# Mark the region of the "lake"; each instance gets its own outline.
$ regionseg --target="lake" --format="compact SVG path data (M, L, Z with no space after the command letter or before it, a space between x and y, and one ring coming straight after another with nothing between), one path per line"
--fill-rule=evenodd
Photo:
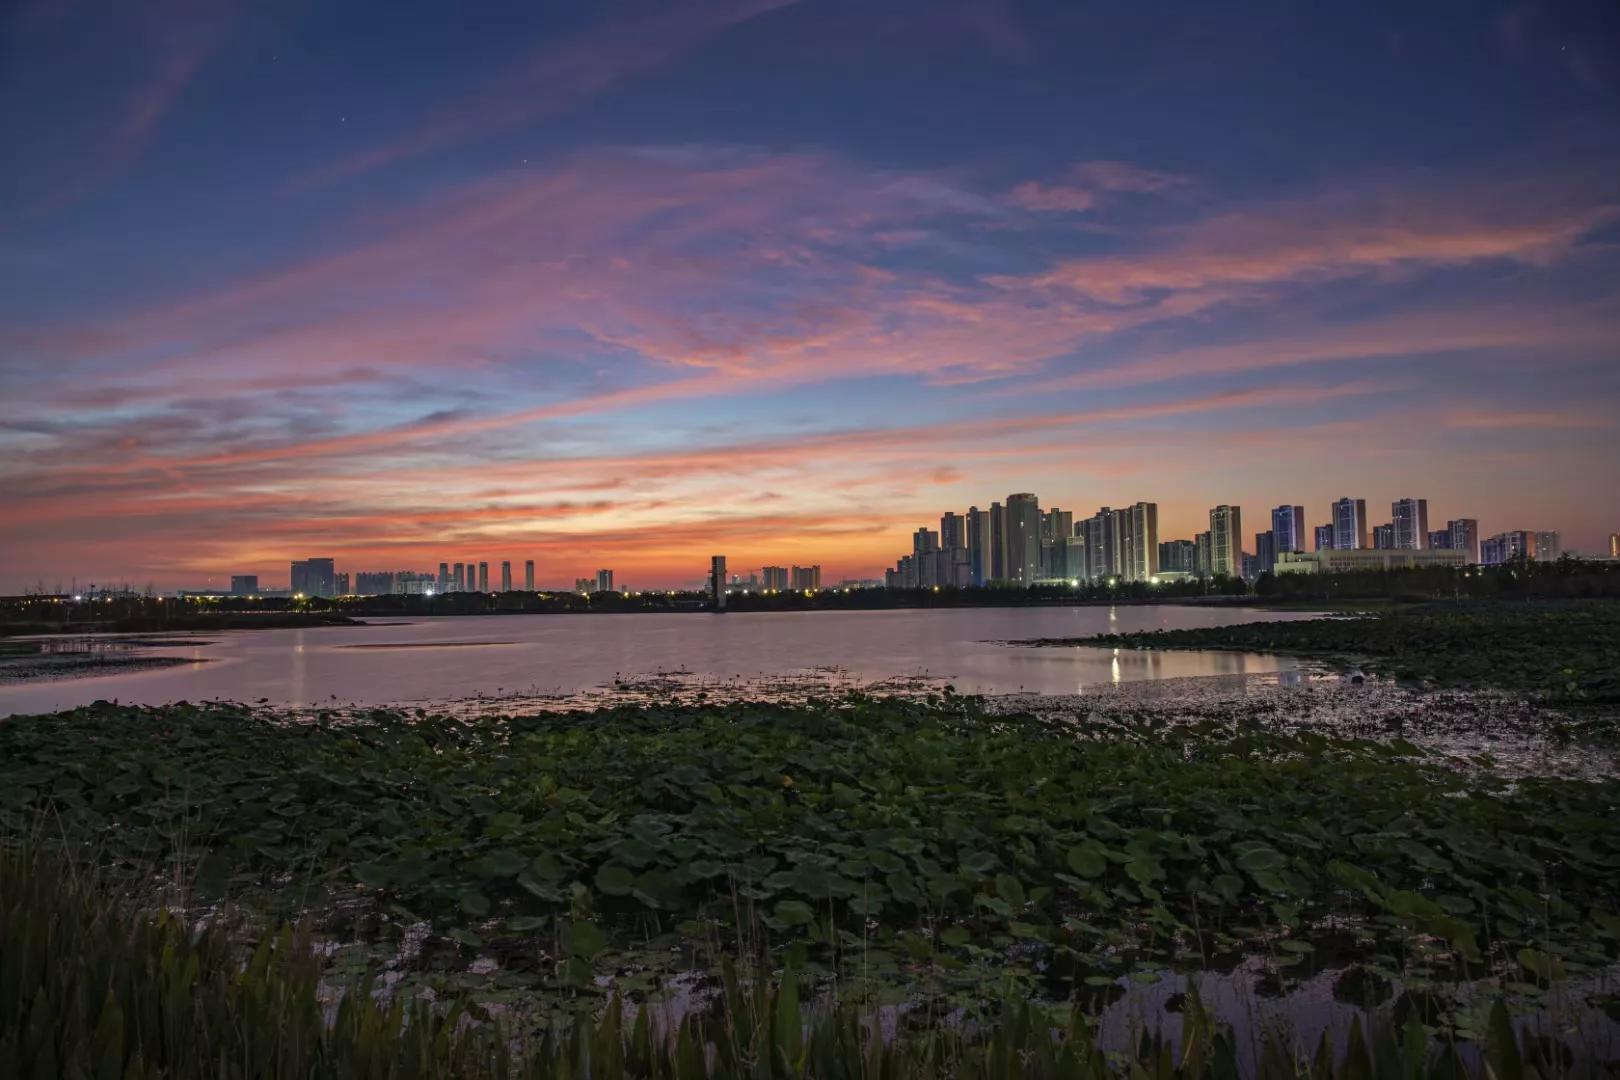
M1094 633L1206 627L1241 622L1319 617L1308 613L1176 605L1130 605L724 614L529 615L426 618L362 626L231 631L198 635L197 642L141 650L141 655L179 656L199 663L57 681L0 685L0 715L65 709L103 699L140 704L221 699L299 707L331 702L376 705L518 695L571 694L628 679L675 671L718 680L759 678L834 670L847 679L864 682L916 676L948 682L961 692L1075 694L1107 684L1138 680L1296 670L1297 662L1286 657L1222 652L1151 652L1082 648L1011 648L993 643L1005 639L1086 636Z

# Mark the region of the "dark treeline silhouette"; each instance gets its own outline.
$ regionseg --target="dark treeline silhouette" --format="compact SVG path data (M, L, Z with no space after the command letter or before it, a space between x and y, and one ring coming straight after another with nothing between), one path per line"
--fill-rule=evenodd
M926 589L828 588L811 592L733 592L728 596L727 609L741 612L1066 605L1094 603L1211 602L1324 603L1450 599L1538 599L1620 597L1620 563L1565 558L1552 563L1521 562L1495 567L1446 567L1325 574L1263 575L1252 588L1240 579L1222 578L1159 583L1129 582ZM632 593L523 592L330 597L250 597L165 598L131 595L80 601L38 596L0 598L0 633L11 635L60 632L214 630L343 624L362 618L524 614L698 612L709 610L708 596L698 591L647 591Z

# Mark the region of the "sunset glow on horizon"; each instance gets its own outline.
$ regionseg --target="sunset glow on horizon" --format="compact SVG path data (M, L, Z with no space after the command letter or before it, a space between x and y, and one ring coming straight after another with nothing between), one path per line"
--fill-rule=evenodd
M1397 497L1427 497L1432 521L1478 517L1481 531L1558 529L1566 549L1599 553L1620 521L1620 34L1604 5L1424 5L1385 20L1281 5L1160 17L1054 3L852 3L764 0L489 9L219 5L38 0L0 18L10 63L0 98L0 594L87 579L198 588L244 573L285 584L289 560L329 555L342 570L434 570L440 562L535 560L541 587L564 587L604 566L633 588L694 585L721 552L733 568L820 563L826 581L882 576L917 527L1024 490L1071 511L1157 501L1160 538L1190 538L1222 502L1256 523L1275 505L1301 503L1314 526L1339 496L1364 497L1377 522Z

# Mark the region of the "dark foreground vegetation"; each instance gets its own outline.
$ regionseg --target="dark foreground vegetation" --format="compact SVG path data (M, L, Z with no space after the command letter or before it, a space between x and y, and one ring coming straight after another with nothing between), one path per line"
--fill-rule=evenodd
M1620 706L1620 601L1602 600L1434 604L1388 611L1363 617L1245 624L1209 628L1103 635L1087 638L1022 642L1031 645L1083 645L1134 648L1234 649L1249 652L1282 652L1356 664L1383 675L1446 686L1487 687L1536 692L1561 705Z
M1433 1035L1414 1011L1401 1027L1355 1024L1341 1053L1324 1036L1312 1055L1301 1055L1286 1031L1269 1032L1245 1049L1190 995L1182 1011L1179 1040L1141 1029L1124 1049L1104 1053L1083 1013L1016 1002L970 1031L964 1025L935 1022L886 1037L869 1012L853 1002L806 1011L797 973L744 982L730 963L724 965L715 1008L661 1024L654 1006L628 1006L615 995L598 1013L518 1032L475 1004L387 996L365 975L333 988L308 936L286 929L245 945L216 924L192 934L181 917L114 898L100 882L27 849L0 850L0 1060L19 1077L196 1078L584 1078L666 1077L687 1080L775 1077L1064 1077L1317 1077L1599 1076L1600 1064L1583 1064L1551 1039L1516 1031L1501 1000L1492 1008L1485 1045L1471 1048Z
M588 1053L697 1076L693 1047L723 1037L741 1041L711 1060L729 1075L1009 1075L1062 1051L1076 1056L1047 1075L1093 1075L1084 1019L1066 1043L1051 1043L1045 1005L1093 1016L1131 978L1153 980L1167 970L1224 971L1259 955L1284 982L1329 970L1339 997L1416 1018L1434 1045L1403 1035L1378 1044L1416 1070L1460 1034L1447 984L1483 980L1501 992L1527 996L1611 969L1620 953L1620 778L1591 782L1459 771L1407 744L1255 730L1240 717L1182 727L984 715L972 699L925 703L858 699L807 707L749 705L469 720L381 712L295 721L238 707L91 708L0 723L0 827L108 891L231 916L231 939L262 942L243 978L309 980L293 944L265 945L277 926L296 922L309 939L354 942L339 954L360 972L408 955L405 983L505 1002L510 1036L565 1031L548 1068ZM98 1046L104 989L116 999L151 976L181 999L233 971L223 960L192 975L165 974L152 957L184 935L160 922L96 949L138 951L126 973L49 991L35 1023L39 963L1 959L0 1020L17 1040L53 1029L60 1008ZM719 998L669 1050L617 1022L609 998L656 1003L693 976ZM370 1062L399 1035L399 1013L327 1029L305 1017L292 1053L326 1053L322 1039L372 1041L340 1050ZM304 991L262 984L208 994L216 1009L308 1009ZM892 1070L861 1067L877 1045L859 1018L907 1002ZM401 1053L432 1073L456 1043L448 1028L412 1018ZM826 1022L798 1033L800 999L822 1003ZM1001 1022L1005 1001L1044 1005ZM1148 1067L1161 1076L1165 1047L1147 1047ZM1207 1062L1221 1055L1205 1028Z

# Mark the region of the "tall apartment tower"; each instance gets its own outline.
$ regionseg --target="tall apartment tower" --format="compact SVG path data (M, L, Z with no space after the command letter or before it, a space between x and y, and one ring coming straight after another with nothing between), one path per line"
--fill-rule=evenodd
M1151 580L1158 572L1159 550L1156 503L1139 502L1119 512L1120 517L1119 540L1119 572L1126 580L1142 582Z
M1392 503L1393 548L1406 550L1423 549L1427 546L1428 532L1427 499L1403 498Z
M506 593L512 591L512 579L511 564L510 560L503 560L501 564L501 592Z
M610 569L600 569L596 572L595 591L600 592L614 592L614 572Z
M465 572L463 563L458 562L453 564L452 570L450 587L451 591L460 592L465 590Z
M1334 526L1331 523L1314 527L1314 542L1313 549L1317 551L1332 550L1334 546Z
M535 565L534 560L530 559L525 561L525 591L531 592L535 591Z
M1039 574L1041 519L1037 497L1031 493L1016 493L1008 496L1006 507L1006 547L1007 579L1025 587L1033 584Z
M1471 564L1478 564L1481 560L1479 527L1477 519L1452 519L1447 522L1450 549L1464 551L1467 562Z
M1237 577L1242 574L1241 513L1240 507L1223 504L1211 509L1209 513L1211 544L1211 575Z
M440 562L439 567L437 581L437 588L440 593L449 591L450 585L450 579L449 564L446 562Z
M1273 543L1275 552L1302 552L1307 550L1305 545L1307 537L1303 506L1282 505L1272 509L1272 525Z
M489 569L487 561L480 561L478 565L479 585L479 592L489 593Z
M953 550L965 547L964 524L963 518L954 512L947 512L941 517L939 534L941 550Z
M989 578L996 581L1003 581L1009 579L1006 554L1006 510L1000 502L993 502L989 510L990 540L991 544L990 555Z
M717 610L724 610L726 603L726 557L722 555L711 556L711 568L709 578L709 589L712 606Z
M1334 549L1341 550L1365 549L1369 547L1369 531L1365 500L1346 497L1334 502L1332 509L1334 532Z
M970 583L974 586L982 587L994 578L991 572L991 554L992 550L990 514L975 507L969 507L965 520L965 543L968 553Z

